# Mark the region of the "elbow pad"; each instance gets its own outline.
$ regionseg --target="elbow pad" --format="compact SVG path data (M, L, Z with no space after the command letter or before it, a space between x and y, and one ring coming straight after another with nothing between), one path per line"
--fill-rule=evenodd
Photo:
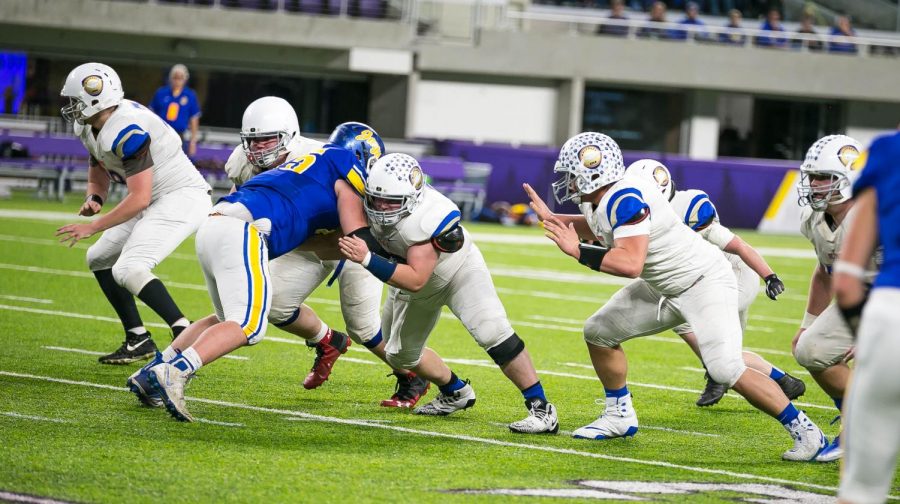
M461 227L457 225L448 231L438 236L431 239L431 242L434 247L441 252L452 253L460 250L465 242L464 233Z
M609 252L609 248L581 243L579 247L580 254L578 262L596 271L600 271L600 269L604 256Z

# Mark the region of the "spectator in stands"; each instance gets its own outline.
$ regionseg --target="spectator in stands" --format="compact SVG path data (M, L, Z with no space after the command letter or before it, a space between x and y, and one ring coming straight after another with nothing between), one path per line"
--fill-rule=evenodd
M702 26L704 25L703 21L699 19L699 4L694 1L687 2L685 12L687 16L678 23L684 25ZM689 36L687 32L683 30L672 30L672 39L684 40L688 38ZM698 40L702 40L708 38L708 34L704 31L697 32L692 32L690 37Z
M627 36L630 28L627 26L603 24L600 24L597 29L597 33L602 35L621 36ZM608 18L622 21L627 20L627 16L624 13L625 9L624 0L612 0L611 5L611 12Z
M831 30L830 35L834 36L849 37L854 37L856 33L852 26L848 16L843 15L837 17L835 25ZM831 40L828 45L828 52L838 53L857 54L857 45L851 42L837 41Z
M647 24L641 27L637 32L637 36L643 38L668 39L673 38L673 30L665 28L652 26L655 24L667 22L665 17L666 13L666 4L660 0L653 3L650 12L650 17Z
M736 9L731 9L728 14L729 22L726 28L729 28L728 33L719 33L719 42L725 44L742 45L746 42L746 37L742 32L741 21L742 23L742 13Z
M823 47L822 41L817 38L814 40L793 40L792 45L796 50L805 47L811 51L821 51ZM817 33L814 28L814 20L812 16L808 14L804 14L801 18L801 25L797 32L798 34L817 35Z
M189 156L194 156L196 152L199 129L199 120L201 113L200 107L195 92L186 85L189 78L188 68L182 64L175 64L169 72L168 85L160 87L155 94L150 104L150 108L184 138L185 132L189 129L190 133L188 146L186 151Z
M784 28L781 22L781 15L779 9L769 9L766 19L760 28L761 30L775 32L785 32ZM776 36L758 36L755 40L757 46L775 48L784 48L786 44L786 38L782 35Z

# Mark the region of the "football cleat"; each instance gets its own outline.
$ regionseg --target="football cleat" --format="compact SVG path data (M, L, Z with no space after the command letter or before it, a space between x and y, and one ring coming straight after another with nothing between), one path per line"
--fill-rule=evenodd
M785 373L786 374L776 381L788 399L792 401L798 397L802 396L805 392L806 388L805 383L800 379L792 376L792 375Z
M707 379L705 388L696 402L696 405L702 407L711 406L717 404L724 396L728 389L728 387L718 383L713 380L707 372L705 375L706 381Z
M168 363L162 363L148 370L148 381L153 388L160 396L167 410L171 416L180 421L193 422L193 417L187 409L184 393L184 389L191 376L191 372L183 371Z
M840 436L838 434L830 444L815 457L815 461L824 463L837 461L843 457L843 448L840 444Z
M105 364L121 365L147 359L153 357L158 351L158 350L148 331L146 333L136 336L130 333L126 333L126 339L116 351L98 358L99 362Z
M154 359L131 375L126 382L126 385L142 404L149 407L163 407L163 402L162 397L152 386L149 381L149 369L163 363L162 354L158 351Z
M508 425L510 431L518 433L535 434L545 433L554 434L558 432L559 428L556 409L552 403L537 398L524 401L530 413L526 418Z
M473 389L470 385L469 380L465 380L465 386L449 395L441 394L436 398L427 404L413 410L413 413L418 415L439 416L445 416L453 413L457 411L468 409L474 405L476 401L476 397Z
M789 424L785 426L789 433L794 440L794 447L783 453L782 458L787 461L811 461L825 449L828 445L828 441L826 437L819 427L814 424L802 411L799 416Z
M346 353L351 343L349 337L345 334L331 329L329 334L323 340L313 346L315 349L316 357L310 371L303 381L303 387L308 390L314 389L322 385L329 377L332 371L333 366L340 355Z
M605 411L599 418L590 424L575 430L572 435L575 438L600 440L634 436L638 431L638 422L636 413L631 405L630 394L611 402L613 398L608 398Z
M421 397L425 395L430 387L430 382L418 376L411 372L407 375L396 373L390 375L396 376L397 382L394 394L388 399L381 401L381 406L395 408L410 408L414 407Z

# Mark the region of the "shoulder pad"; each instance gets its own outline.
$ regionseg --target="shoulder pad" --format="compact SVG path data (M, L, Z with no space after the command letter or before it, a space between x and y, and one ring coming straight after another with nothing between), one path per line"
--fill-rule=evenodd
M420 213L419 230L427 239L434 238L450 230L459 223L461 216L459 208L450 200L434 189L427 187L421 205L413 211L413 215Z
M465 235L461 226L457 224L452 227L452 228L433 238L431 240L432 245L439 251L449 253L457 252L463 247L465 239Z
M100 142L103 150L111 152L116 156L122 159L127 159L135 155L150 139L148 129L139 118L132 114L114 114L102 128Z
M605 212L610 225L613 230L622 225L630 223L636 218L641 216L649 206L644 200L643 195L639 189L628 185L612 188L613 192L607 201Z
M709 197L705 192L697 190L693 192L684 215L682 216L684 223L693 230L697 231L708 226L713 222L718 220L717 212Z

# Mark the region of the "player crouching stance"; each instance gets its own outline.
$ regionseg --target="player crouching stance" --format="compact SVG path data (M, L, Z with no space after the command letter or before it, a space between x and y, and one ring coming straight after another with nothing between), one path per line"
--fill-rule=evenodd
M593 270L636 279L618 292L585 323L584 334L593 365L606 393L606 410L597 420L574 431L575 438L604 439L635 435L638 429L638 421L626 383L627 362L621 343L631 338L653 334L685 322L689 323L695 332L702 358L712 378L733 388L753 405L779 420L794 440L794 446L782 455L785 460L807 461L812 459L828 444L824 434L807 416L792 404L772 379L745 366L741 354L742 333L738 313L738 296L735 278L725 257L696 233L682 223L655 184L641 179L626 177L620 149L612 139L603 134L586 132L569 139L562 148L554 171L564 174L554 185L559 203L574 200L580 207L583 215L559 215L551 213L539 196L526 185L534 210L544 222L547 234L562 250ZM585 239L602 238L609 248L579 244L579 236Z
M150 363L129 378L128 385L143 403L152 406L161 400L172 416L181 421L193 421L185 405L184 386L198 369L242 346L255 344L264 337L272 298L272 286L268 265L269 260L295 249L315 234L338 228L354 230L366 225L360 197L365 173L350 150L327 144L324 148L296 158L276 168L253 177L238 190L222 198L213 208L213 212L197 232L195 247L216 313L191 325Z
M348 259L361 264L390 287L382 315L383 333L388 339L385 349L388 362L394 367L411 370L439 387L440 395L429 403L415 409L414 413L422 415L447 415L472 406L477 398L469 383L458 378L434 351L425 347L426 340L438 321L443 306L448 306L479 344L523 394L530 416L509 425L511 431L525 433L556 433L558 429L556 408L548 402L524 343L512 328L496 292L482 255L459 222L460 210L449 200L424 182L424 175L416 160L406 154L389 154L379 159L370 170L364 204L372 232L385 251L370 251L365 241L357 237L340 238L340 250Z

